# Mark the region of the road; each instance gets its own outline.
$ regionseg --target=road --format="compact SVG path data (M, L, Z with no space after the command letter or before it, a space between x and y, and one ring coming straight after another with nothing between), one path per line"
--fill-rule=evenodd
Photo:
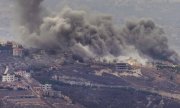
M38 93L34 90L32 82L33 83L34 82L39 83L39 82L32 78L30 79L23 78L23 80L22 80L24 84L28 85L33 94L34 95L41 99L46 105L48 105L49 108L57 108L55 107L45 99ZM39 86L40 86L40 85L39 84Z
M124 88L130 88L134 89L138 91L143 91L157 94L163 96L161 97L173 98L180 101L180 94L176 93L171 93L161 90L156 90L152 88L146 87L140 87L140 88L136 86L128 86L114 85L108 85L98 84L87 82L82 82L68 81L65 82L64 80L63 83L69 84L75 86L81 86L90 87L105 88L115 88L119 89Z

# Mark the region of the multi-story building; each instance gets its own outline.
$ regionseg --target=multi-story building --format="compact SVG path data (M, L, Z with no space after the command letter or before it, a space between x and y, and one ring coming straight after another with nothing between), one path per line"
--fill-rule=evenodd
M22 57L23 55L23 49L22 45L16 44L14 44L13 47L13 56L15 56Z
M8 41L9 42L4 43L0 43L0 54L11 55L15 56L22 57L23 55L24 50L22 45L18 44L17 43Z
M121 72L128 72L131 68L131 66L127 63L116 63L115 68L116 71Z
M7 55L12 54L12 48L13 44L11 42L7 42L7 43L0 44L0 54L6 54Z
M8 82L6 83L14 82L16 80L15 75L8 74L4 74L2 77L2 82Z
M16 72L15 73L15 74L20 76L23 77L26 72L27 71L18 71Z
M23 49L21 48L13 48L13 56L15 56L22 57L23 55Z
M51 91L52 89L52 85L50 84L45 84L41 86L43 91Z

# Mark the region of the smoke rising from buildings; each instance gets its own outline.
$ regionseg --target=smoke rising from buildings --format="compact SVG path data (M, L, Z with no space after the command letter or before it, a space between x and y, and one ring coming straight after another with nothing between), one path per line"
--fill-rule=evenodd
M44 16L42 15L43 9L41 4L44 0L17 0L18 18L19 29L22 33L20 38L23 43L31 47L35 47L45 49L45 50L52 49L59 51L71 50L74 53L78 53L82 56L92 57L93 56L104 56L111 55L117 57L128 53L129 47L132 46L137 50L139 54L145 55L150 57L154 59L165 60L175 62L179 61L178 55L168 47L168 41L163 30L159 27L151 20L145 19L138 21L134 21L128 22L123 29L116 27L113 23L111 16L105 15L93 15L89 14L85 11L79 10L73 10L70 8L65 8L60 12L55 15L50 15Z

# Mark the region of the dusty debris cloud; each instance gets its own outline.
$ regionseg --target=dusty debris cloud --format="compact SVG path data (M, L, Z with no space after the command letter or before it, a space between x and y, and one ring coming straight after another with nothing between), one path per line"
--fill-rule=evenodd
M35 47L45 49L53 49L59 51L71 50L75 53L81 53L81 56L86 56L90 57L95 56L104 56L111 55L117 57L123 54L127 53L129 46L133 46L140 54L148 56L154 59L167 60L173 62L179 62L179 56L174 51L170 49L168 45L168 41L163 30L159 27L152 21L147 19L143 19L138 21L132 21L127 23L123 29L116 27L113 23L111 16L105 15L93 15L89 14L85 11L81 10L73 10L67 7L60 12L55 15L51 14L46 16L42 16L42 8L41 4L44 0L16 0L17 2L19 30L21 31L21 38L25 44L27 44L32 47Z

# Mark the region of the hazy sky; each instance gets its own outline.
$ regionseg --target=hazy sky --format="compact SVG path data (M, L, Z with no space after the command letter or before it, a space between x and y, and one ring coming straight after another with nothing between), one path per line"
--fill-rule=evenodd
M67 5L72 7L76 9L83 9L88 10L88 11L97 13L100 12L109 14L113 16L114 20L114 22L118 23L119 25L125 23L126 20L134 18L141 18L145 17L153 19L155 22L164 28L170 41L171 46L179 51L180 51L179 43L180 39L180 16L179 12L180 8L180 0L46 0L45 4L51 9L55 8L55 9L59 10L57 9L64 7L64 5Z
M148 17L152 19L158 24L164 27L169 35L171 44L172 42L174 47L177 47L180 40L179 38L180 32L180 22L179 24L180 16L179 12L180 8L180 0L45 0L44 5L50 10L55 10L58 12L62 8L67 5L73 8L74 9L83 9L96 14L99 13L104 13L109 14L113 16L115 22L121 26L127 19ZM5 38L13 37L14 34L11 29L12 23L14 19L13 16L13 11L14 1L16 0L0 0L0 38L6 37Z

